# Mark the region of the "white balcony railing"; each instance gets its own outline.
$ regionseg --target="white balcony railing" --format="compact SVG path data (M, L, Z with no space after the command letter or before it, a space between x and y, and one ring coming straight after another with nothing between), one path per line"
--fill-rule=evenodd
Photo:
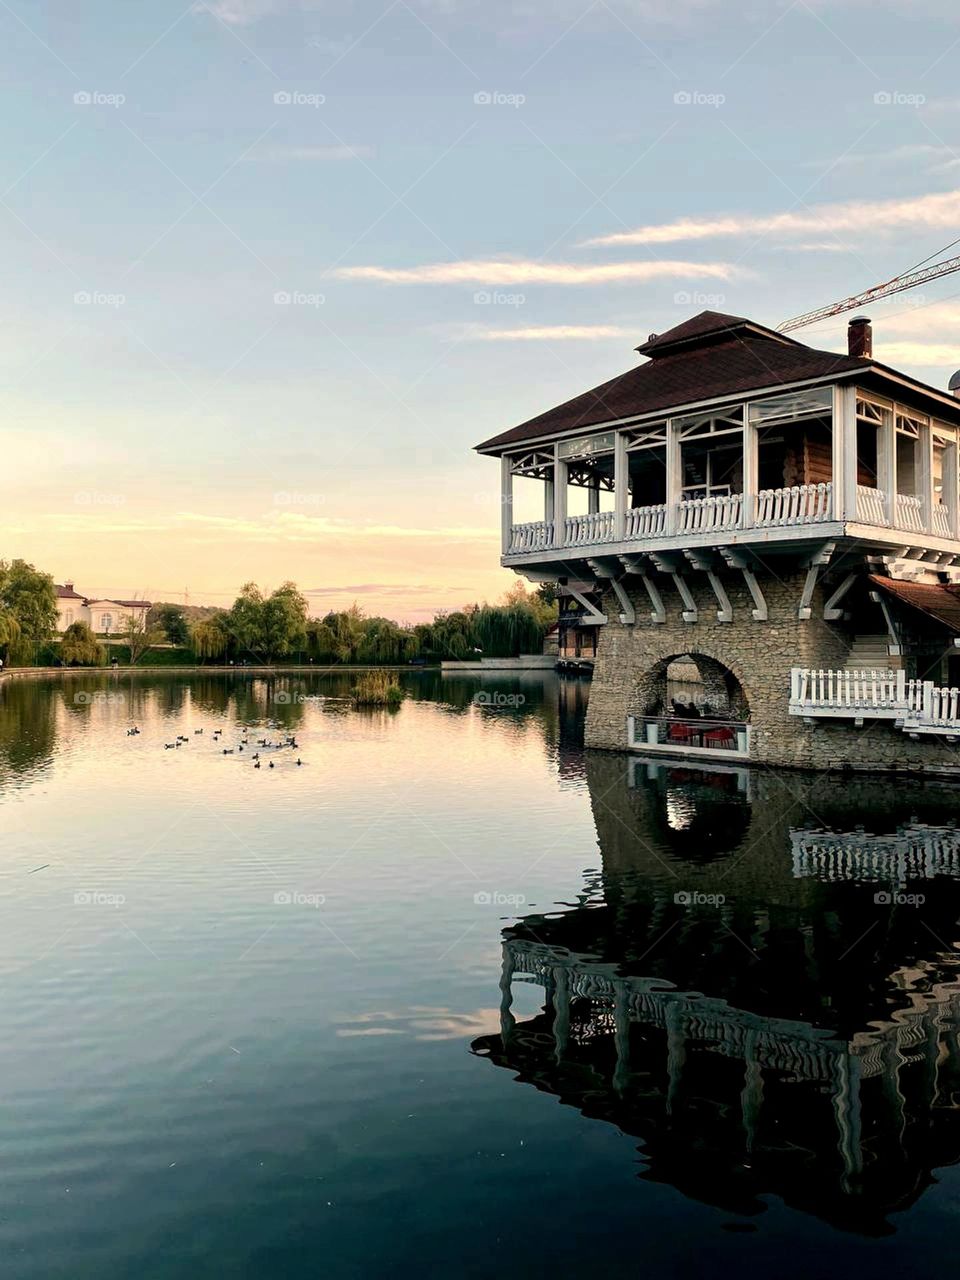
M762 527L793 525L829 520L832 514L832 484L828 482L795 486L780 489L762 490L757 495L756 525Z
M510 552L517 554L547 549L553 545L553 522L545 521L539 521L513 525L511 533Z
M681 534L729 529L739 527L742 510L742 495L737 494L726 495L683 500L679 503L677 532Z
M896 515L895 524L897 528L911 531L924 532L923 507L922 500L912 495L896 494Z
M886 512L886 495L882 490L866 486L858 486L856 497L856 511L857 519L864 523L879 526L886 526L888 522Z
M949 508L941 503L933 505L933 533L939 536L949 538L953 536L951 514Z
M832 717L861 720L868 719L891 719L908 734L932 733L960 737L960 688L936 686L932 681L908 679L904 671L876 670L820 670L792 668L789 713L810 718Z
M746 525L743 494L686 499L671 509L666 503L630 508L624 513L622 541L649 540L748 528L769 529L812 525L834 520L833 486L828 482L759 491L756 497L753 524ZM618 541L616 515L611 511L565 517L562 528L563 540L558 545L554 539L554 521L539 521L513 526L508 554L521 554L552 549L598 546ZM856 519L863 524L890 528L887 497L883 490L861 485L856 490ZM927 532L922 499L899 493L896 497L893 527L912 533ZM938 502L932 509L929 533L940 537L953 538L951 508Z
M626 511L624 533L626 539L651 538L663 536L666 531L666 524L667 506L663 504L631 508Z
M591 545L612 540L615 534L615 517L613 512L602 512L585 515L567 517L565 523L565 546Z

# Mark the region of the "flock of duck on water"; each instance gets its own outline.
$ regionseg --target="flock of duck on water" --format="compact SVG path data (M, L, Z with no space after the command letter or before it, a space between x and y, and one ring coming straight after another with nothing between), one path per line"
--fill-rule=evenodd
M257 739L255 746L266 751L300 750L295 736L286 736L282 740L272 741L266 738ZM242 753L250 744L248 729L236 747L222 747L221 752L224 756ZM178 749L191 741L187 735L178 734L175 741L163 743L165 750ZM255 769L261 769L260 751L258 748L251 757ZM220 744L223 733L223 729L215 729L211 735L213 742ZM127 729L127 736L138 736L142 732L137 725ZM193 731L194 736L204 735L204 729L200 728ZM303 762L298 754L295 762L297 766L302 766ZM271 770L275 767L273 759L266 763Z

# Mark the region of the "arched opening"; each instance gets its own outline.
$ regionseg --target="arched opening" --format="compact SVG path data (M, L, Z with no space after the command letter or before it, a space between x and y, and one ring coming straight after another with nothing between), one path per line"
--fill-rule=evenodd
M747 696L737 675L716 657L697 651L667 655L639 676L631 703L627 740L631 747L663 749L682 754L721 753L742 756L748 755L750 710Z

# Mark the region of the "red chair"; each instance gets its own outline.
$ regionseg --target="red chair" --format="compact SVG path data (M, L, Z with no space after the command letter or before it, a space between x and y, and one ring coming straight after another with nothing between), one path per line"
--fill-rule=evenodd
M736 745L736 735L732 728L720 726L709 729L704 736L704 745L709 748L724 749L729 749Z

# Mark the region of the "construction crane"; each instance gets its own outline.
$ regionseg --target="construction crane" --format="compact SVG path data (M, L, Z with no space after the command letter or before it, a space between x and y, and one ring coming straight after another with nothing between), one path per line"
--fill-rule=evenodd
M912 270L843 300L785 321L778 327L780 332L788 332L811 324L817 321L863 307L879 299L908 290L932 280L960 271L960 257L954 257L937 263Z

